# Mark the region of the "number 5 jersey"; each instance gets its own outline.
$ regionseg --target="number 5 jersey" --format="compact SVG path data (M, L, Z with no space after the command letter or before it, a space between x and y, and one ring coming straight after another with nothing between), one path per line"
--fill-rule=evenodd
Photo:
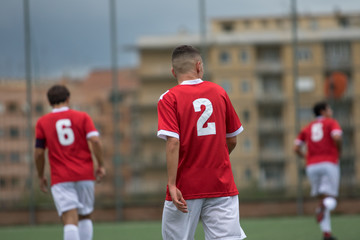
M337 164L339 159L339 153L335 143L332 136L337 135L341 135L342 133L341 127L335 119L322 117L318 117L318 118L310 123L305 127L302 130L295 141L295 145L300 145L305 142L307 146L306 166L322 162L329 162Z
M51 175L51 185L63 182L87 180L94 180L94 173L93 162L87 139L93 136L98 136L99 134L94 125L93 122L87 113L78 111L72 110L67 107L57 109L53 109L53 111L43 116L37 121L36 128L36 147L44 148L48 148L48 157L50 165Z
M226 138L238 135L243 129L240 121L225 90L217 84L197 79L186 81L170 89L161 96L158 102L158 137L165 139L168 137L173 137L178 138L180 142L179 157L176 184L183 194L184 199L189 199L219 197L238 195L232 172L229 158L229 154L226 142ZM166 200L171 200L168 190Z

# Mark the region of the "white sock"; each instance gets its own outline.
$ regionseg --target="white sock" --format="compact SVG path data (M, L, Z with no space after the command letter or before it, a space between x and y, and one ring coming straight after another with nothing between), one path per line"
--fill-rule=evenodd
M331 197L326 197L323 201L323 203L325 207L324 217L322 221L320 223L320 228L322 231L323 232L331 232L331 219L330 212L336 208L337 204L337 202L335 198Z
M80 238L80 240L92 240L93 236L93 224L91 219L83 219L78 222Z
M64 240L80 240L79 231L77 226L72 224L66 224L68 225L64 225Z
M330 211L326 209L324 213L324 216L322 220L319 224L320 224L320 228L322 232L331 232L331 224Z

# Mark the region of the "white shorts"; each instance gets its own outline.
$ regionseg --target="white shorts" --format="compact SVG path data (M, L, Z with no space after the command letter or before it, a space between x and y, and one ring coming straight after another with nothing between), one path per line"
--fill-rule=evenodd
M94 207L94 181L78 181L76 182L65 182L56 184L51 187L52 194L59 217L63 213L72 209L77 209L79 215L88 215L93 211Z
M194 239L194 237L199 220L201 219L202 222L206 240L215 239L232 239L240 240L246 238L246 235L240 225L239 214L239 207L238 196L214 198L204 198L200 199L186 200L188 207L188 213L183 213L176 208L172 201L165 201L162 220L162 236L164 240L187 240Z
M311 186L311 195L316 196L322 194L329 195L337 198L339 189L340 173L339 166L335 164L328 162L319 163L310 165L306 168L306 172L310 182Z

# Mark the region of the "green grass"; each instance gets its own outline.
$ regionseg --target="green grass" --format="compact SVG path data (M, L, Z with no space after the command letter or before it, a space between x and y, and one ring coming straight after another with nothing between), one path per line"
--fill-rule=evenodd
M241 224L248 237L249 240L321 240L321 233L313 217L307 217L261 218L249 218L241 219ZM138 240L142 239L151 240L157 240L161 239L161 222L126 222L122 223L94 223L94 239L115 240L123 239L126 240ZM22 226L0 227L0 240L6 240L61 240L62 238L62 227L59 225L39 225L37 226ZM333 230L334 234L341 240L358 240L360 233L360 216L354 216L345 215L341 216L332 216ZM204 239L201 223L199 225L196 234L195 239Z

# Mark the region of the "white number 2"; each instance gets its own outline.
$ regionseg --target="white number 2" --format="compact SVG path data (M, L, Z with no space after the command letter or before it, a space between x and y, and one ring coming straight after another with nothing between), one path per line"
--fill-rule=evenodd
M70 119L61 119L56 122L56 129L59 141L61 145L66 146L70 145L73 143L75 139L73 130L71 128L71 123Z
M321 140L322 139L324 135L323 131L323 127L322 123L314 123L311 128L311 139L313 142L317 142Z
M197 122L197 135L199 136L212 135L216 134L216 130L215 123L213 122L208 122L207 127L204 127L204 125L213 113L213 108L212 104L209 99L204 98L200 98L193 101L193 104L195 112L200 112L201 110L201 106L204 105L205 109L201 116L199 118Z

